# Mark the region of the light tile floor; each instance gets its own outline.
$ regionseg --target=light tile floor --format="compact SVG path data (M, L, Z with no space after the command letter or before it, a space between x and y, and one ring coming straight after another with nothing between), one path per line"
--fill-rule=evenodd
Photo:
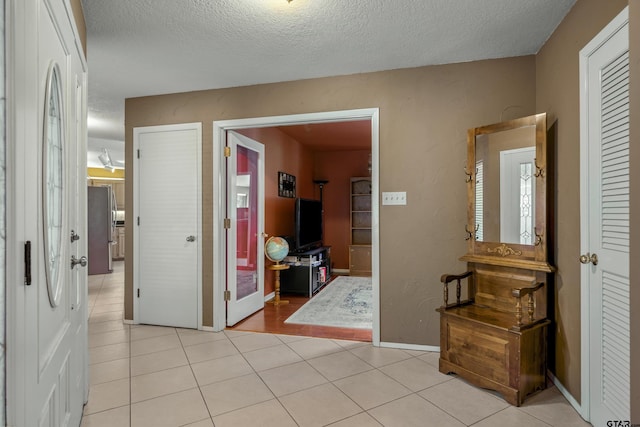
M372 347L366 343L304 337L228 331L216 333L174 328L123 324L123 263L118 262L112 275L89 276L89 305L90 399L85 408L81 427L244 426L429 426L588 426L554 386L531 398L520 408L510 406L495 394L473 387L453 376L442 375L437 369L438 353Z

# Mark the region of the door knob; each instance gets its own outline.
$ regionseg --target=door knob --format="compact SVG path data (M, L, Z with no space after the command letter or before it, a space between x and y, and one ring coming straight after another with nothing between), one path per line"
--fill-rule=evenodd
M70 237L71 243L80 239L80 236L73 230L71 230L71 239Z
M591 263L594 265L598 265L598 258L597 254L590 254L589 253L581 255L579 259L582 264L586 264Z
M196 239L196 237L192 235L188 236L187 235L186 241L190 242L194 242Z
M82 267L86 267L88 262L87 257L85 256L80 257L79 259L74 256L76 255L72 255L71 260L71 269L73 269L76 265L80 264Z

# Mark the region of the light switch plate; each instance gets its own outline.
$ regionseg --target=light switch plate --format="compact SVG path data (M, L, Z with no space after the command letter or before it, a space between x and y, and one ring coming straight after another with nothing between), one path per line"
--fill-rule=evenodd
M407 203L406 196L406 192L382 192L382 205L406 205Z

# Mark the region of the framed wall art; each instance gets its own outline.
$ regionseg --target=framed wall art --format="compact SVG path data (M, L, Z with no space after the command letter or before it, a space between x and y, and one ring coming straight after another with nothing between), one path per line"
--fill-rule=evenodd
M282 197L295 198L296 196L296 177L292 175L282 172L278 172L278 196Z

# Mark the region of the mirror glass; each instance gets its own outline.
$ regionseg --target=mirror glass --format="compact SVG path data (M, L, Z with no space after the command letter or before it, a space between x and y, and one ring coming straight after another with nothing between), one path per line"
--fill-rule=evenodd
M476 241L498 242L527 245L534 245L535 209L535 185L536 129L535 124L511 129L477 135L475 143L475 209Z
M45 270L48 293L51 306L56 307L59 303L61 297L63 258L64 194L64 153L61 80L58 65L54 63L50 67L46 89L44 112L44 119L42 175L44 247Z

